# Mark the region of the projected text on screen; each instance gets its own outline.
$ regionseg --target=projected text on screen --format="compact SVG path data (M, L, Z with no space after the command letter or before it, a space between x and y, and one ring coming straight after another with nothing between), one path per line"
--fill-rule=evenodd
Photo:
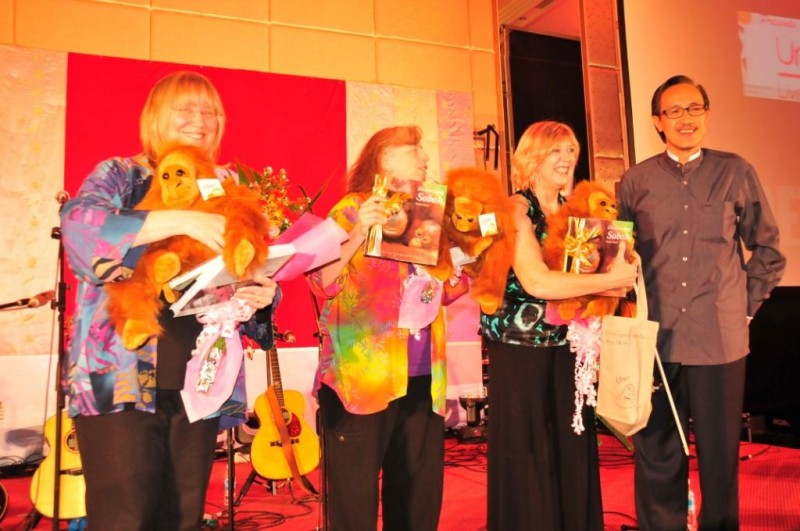
M742 70L744 94L748 96L800 102L800 20L739 11L739 31L742 48Z

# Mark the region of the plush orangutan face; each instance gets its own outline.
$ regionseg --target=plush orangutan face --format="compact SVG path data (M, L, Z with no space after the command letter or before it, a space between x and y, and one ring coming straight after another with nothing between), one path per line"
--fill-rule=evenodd
M617 219L617 208L614 200L605 193L601 191L595 191L590 194L588 198L589 211L592 217L603 219Z
M187 153L179 151L173 151L165 156L159 163L155 177L154 185L160 185L162 201L166 207L177 209L189 207L199 198L200 192L197 182L197 169L191 156Z
M477 201L472 200L466 197L460 196L455 198L453 205L454 210L451 219L455 228L460 232L471 232L479 229L479 216L482 211L482 205Z

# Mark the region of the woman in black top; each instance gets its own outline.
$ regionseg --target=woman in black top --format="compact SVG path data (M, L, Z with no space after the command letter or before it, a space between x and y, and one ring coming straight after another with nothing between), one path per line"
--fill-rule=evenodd
M566 342L566 327L544 323L545 300L569 298L621 287L632 287L637 274L637 265L620 263L605 274L577 275L549 270L542 259L539 243L546 235L545 217L557 211L564 199L561 192L572 183L579 150L574 133L567 125L555 122L539 122L530 126L522 136L512 159L512 180L515 187L517 241L513 268L510 273L502 307L494 314L481 316L481 331L487 346L490 364L490 427L488 461L488 530L494 531L538 529L557 530L603 530L596 438L591 408L584 408L585 431L579 436L571 428L575 390L573 375L575 359Z

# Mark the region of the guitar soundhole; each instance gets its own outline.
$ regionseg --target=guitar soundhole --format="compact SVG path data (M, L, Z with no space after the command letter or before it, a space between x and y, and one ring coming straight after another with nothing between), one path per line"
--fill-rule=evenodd
M299 437L301 432L302 428L300 421L297 416L290 412L285 411L283 415L291 417L286 421L287 429L289 436L293 438Z
M69 450L75 453L79 452L77 436L75 430L71 429L65 437L65 447Z

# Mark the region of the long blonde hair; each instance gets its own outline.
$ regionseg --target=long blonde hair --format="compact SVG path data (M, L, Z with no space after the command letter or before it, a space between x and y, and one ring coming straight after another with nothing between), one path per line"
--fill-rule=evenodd
M538 166L548 154L554 145L565 139L571 141L575 147L575 158L577 159L580 147L577 139L572 129L564 123L552 121L542 121L531 124L522 135L512 156L511 165L512 172L511 179L515 190L528 190L531 185L531 177L535 175Z
M207 98L214 108L218 116L218 125L215 138L211 146L209 155L216 160L225 128L225 117L221 99L215 87L208 78L199 73L190 71L179 71L167 75L157 82L150 91L140 117L140 138L144 152L150 160L157 160L161 151L169 142L166 136L172 109L181 106L188 101Z

